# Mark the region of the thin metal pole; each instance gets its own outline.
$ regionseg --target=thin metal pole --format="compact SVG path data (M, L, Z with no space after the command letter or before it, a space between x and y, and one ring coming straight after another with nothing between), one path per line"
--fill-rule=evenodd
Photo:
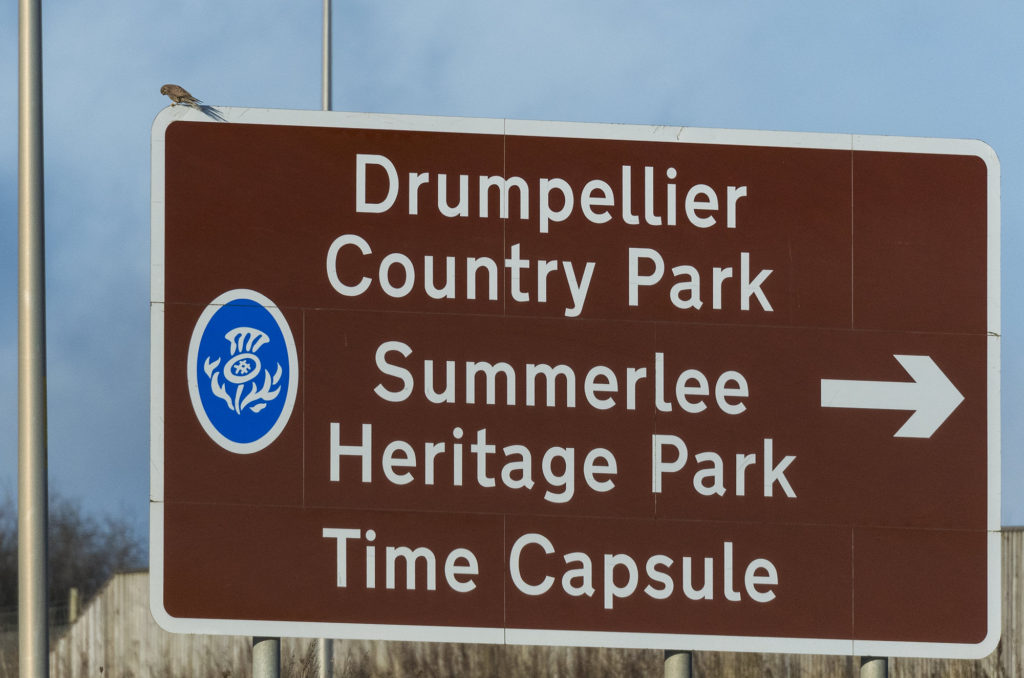
M323 0L322 68L322 110L327 111L331 110L332 104L331 73L331 35L332 31L331 12L331 0ZM318 678L333 678L333 645L331 639L319 638L318 643Z
M318 645L318 678L332 678L333 674L333 642L331 639L321 638Z
M666 650L664 654L664 674L665 678L693 678L692 663L692 654L690 651L670 650Z
M40 0L19 0L19 125L18 264L19 306L18 316L19 358L18 402L19 460L18 482L19 652L19 675L23 678L46 678L49 674L47 599L47 450L46 432L44 224L41 23Z
M332 104L331 77L331 4L332 0L323 0L323 37L322 60L322 107L325 112L331 110Z
M888 678L888 659L884 657L861 657L860 678Z
M252 678L280 678L280 638L252 637Z

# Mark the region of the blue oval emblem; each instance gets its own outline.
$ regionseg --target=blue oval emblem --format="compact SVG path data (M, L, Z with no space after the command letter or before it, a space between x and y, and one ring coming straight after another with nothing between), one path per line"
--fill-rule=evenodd
M220 295L208 305L199 318L193 331L188 354L188 384L193 407L200 422L209 436L223 448L233 453L248 454L262 450L274 441L288 422L295 401L298 377L296 348L291 331L282 313L268 298L252 290L236 289Z

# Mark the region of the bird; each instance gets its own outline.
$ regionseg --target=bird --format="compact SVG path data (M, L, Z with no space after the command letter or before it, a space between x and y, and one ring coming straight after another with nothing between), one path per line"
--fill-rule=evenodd
M160 89L160 93L169 97L172 101L172 107L178 104L184 104L200 110L201 100L197 99L181 86L174 84L164 84Z

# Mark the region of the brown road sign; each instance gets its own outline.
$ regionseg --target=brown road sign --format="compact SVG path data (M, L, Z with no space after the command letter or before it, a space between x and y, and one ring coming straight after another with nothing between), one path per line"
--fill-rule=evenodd
M999 634L999 194L997 157L981 142L224 108L226 123L167 108L153 128L152 609L162 626L186 632L975 658L993 650Z

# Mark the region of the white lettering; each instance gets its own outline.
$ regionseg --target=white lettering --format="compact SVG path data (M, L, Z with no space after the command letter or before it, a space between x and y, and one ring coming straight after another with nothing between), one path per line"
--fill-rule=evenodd
M545 554L554 554L554 546L545 536L535 533L528 533L518 538L514 543L510 551L509 562L509 570L513 583L519 591L532 596L542 595L550 589L555 579L549 575L545 575L539 584L528 584L521 574L520 561L522 551L529 545L539 546Z
M328 250L327 261L327 273L329 281L336 291L345 296L358 296L366 292L372 280L364 275L356 285L347 285L340 280L337 269L337 258L342 247L349 245L357 247L364 256L371 254L370 246L364 239L356 235L348 234L337 237L332 243Z
M398 191L398 178L395 166L388 158L382 155L368 154L356 154L356 211L364 213L382 213L393 207ZM388 180L388 189L385 197L381 202L375 203L369 202L366 198L366 169L368 165L374 165L384 169Z
M549 233L548 222L562 222L570 215L573 208L573 194L571 186L564 180L559 178L550 179L542 178L539 183L540 195L541 199L539 213L539 228L541 233ZM550 194L554 189L562 195L562 206L556 211L552 210Z

